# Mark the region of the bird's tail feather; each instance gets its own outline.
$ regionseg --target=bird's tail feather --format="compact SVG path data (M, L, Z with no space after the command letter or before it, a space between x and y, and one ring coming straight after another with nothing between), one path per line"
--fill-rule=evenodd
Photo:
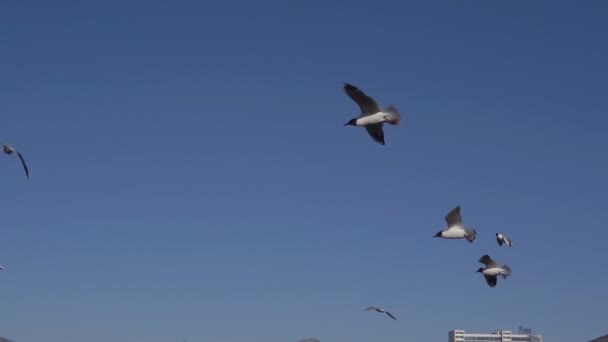
M471 228L465 228L466 235L465 238L470 242L471 242L475 241L476 237L476 230Z
M507 272L508 273L504 276L511 276L512 272L510 266L505 264L503 267Z
M385 113L389 115L389 116L386 121L386 123L393 125L399 125L401 121L401 116L398 110L393 105L389 105L384 111Z

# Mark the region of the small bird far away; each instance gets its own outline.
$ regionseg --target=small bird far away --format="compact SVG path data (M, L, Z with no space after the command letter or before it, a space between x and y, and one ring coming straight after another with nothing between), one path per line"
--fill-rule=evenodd
M373 307L368 307L368 308L363 310L363 311L374 310L377 312L381 313L385 313L386 314L393 319L396 320L396 318L390 313L384 309L379 307L377 307L371 306Z
M8 155L10 155L14 153L18 153L17 154L20 159L25 172L27 178L29 179L29 171L25 161L21 153L14 148L14 147L4 144L3 147L3 152Z
M499 246L502 246L504 244L507 246L511 247L512 245L512 240L506 236L500 233L496 233L497 244L498 242Z
M434 237L442 238L447 239L460 239L464 238L468 241L472 243L476 240L476 230L470 227L466 227L463 223L462 217L461 215L460 206L457 206L445 216L445 220L448 226L434 235Z
M349 97L360 107L361 112L359 116L348 121L344 126L360 126L364 127L373 140L385 146L385 140L383 128L383 124L386 123L392 125L400 125L401 117L397 109L391 105L384 109L378 105L374 99L366 94L357 87L347 83L344 83L344 90Z
M505 280L509 276L511 276L511 269L507 264L501 266L488 255L486 254L480 258L478 262L485 264L485 268L479 268L476 272L482 273L488 285L493 288L497 285L497 277L502 276Z

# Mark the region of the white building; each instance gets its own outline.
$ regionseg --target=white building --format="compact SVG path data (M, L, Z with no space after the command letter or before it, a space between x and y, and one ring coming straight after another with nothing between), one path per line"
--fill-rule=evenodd
M469 333L462 330L451 330L449 333L449 342L542 342L542 335L534 334L514 334L509 330L498 330L491 333Z

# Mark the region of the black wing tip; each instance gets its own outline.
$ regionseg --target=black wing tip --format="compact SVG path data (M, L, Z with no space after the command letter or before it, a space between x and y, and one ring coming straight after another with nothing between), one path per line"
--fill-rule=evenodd
M358 87L350 83L344 82L343 81L343 86L345 90L360 91L361 91Z
M20 159L21 162L23 167L26 174L27 179L29 179L29 168L28 168L24 159L24 158L21 153L17 151L17 154Z
M485 280L489 287L494 288L497 284L497 277L495 276L490 276L484 275Z

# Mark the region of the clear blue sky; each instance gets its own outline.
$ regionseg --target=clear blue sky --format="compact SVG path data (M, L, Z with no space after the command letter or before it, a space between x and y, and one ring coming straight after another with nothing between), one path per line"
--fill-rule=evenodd
M606 321L608 181L607 113L608 6L605 2L513 1L377 2L365 1L58 1L2 1L0 7L0 139L21 149L30 166L31 179L27 181L16 156L0 158L2 177L0 252L0 334L20 342L182 341L194 342L293 341L312 336L325 342L402 341L446 341L449 329L488 331L528 326L551 342L584 341L608 332ZM403 116L402 126L385 128L387 146L375 144L361 128L341 126L359 111L342 90L342 82L352 82L384 105L395 104ZM460 204L465 223L479 230L475 244L431 238L443 226L445 213ZM486 253L513 268L513 276L490 289L476 271L479 257ZM514 238L515 247L500 249L493 238L498 230ZM373 304L387 307L399 320L361 310Z

